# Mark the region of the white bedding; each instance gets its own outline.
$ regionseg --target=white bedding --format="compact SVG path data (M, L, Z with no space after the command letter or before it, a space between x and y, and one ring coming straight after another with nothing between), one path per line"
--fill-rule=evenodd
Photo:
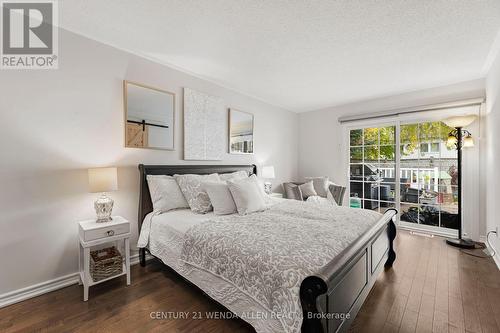
M274 199L267 204L271 208L262 213L255 213L244 217L231 215L223 217L216 216L211 213L202 215L186 210L171 211L160 215L150 214L145 218L138 243L138 247L148 247L150 252L187 279L195 284L216 300L251 324L259 332L300 332L301 313L298 290L302 278L321 267L378 219L382 215L368 210L352 210L342 207L323 206L319 203L292 202L292 200ZM302 233L303 227L315 230L313 237L294 237L290 233ZM309 247L299 242L303 238L309 244L314 240L318 248L308 252ZM229 260L235 268L230 274L224 271ZM284 252L289 253L297 251L298 257L288 259ZM272 256L269 262L260 262L261 253L265 253L264 257ZM316 250L329 255L318 259ZM267 249L263 252L255 247L256 242ZM287 314L295 314L292 319L281 317ZM246 276L245 271L249 266L253 266L249 271L250 276ZM280 231L287 229L287 234L282 237ZM276 284L271 283L278 280L284 282ZM255 281L254 276L258 276L258 280L266 283ZM317 232L324 229L329 232ZM232 234L233 226L236 233ZM279 295L277 299L272 295Z

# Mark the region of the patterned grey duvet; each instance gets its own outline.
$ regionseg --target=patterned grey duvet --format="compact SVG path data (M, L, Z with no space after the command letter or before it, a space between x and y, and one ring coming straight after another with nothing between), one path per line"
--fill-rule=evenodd
M330 261L372 225L380 219L382 215L373 211L307 203L293 200L284 200L263 212L240 216L212 217L210 221L193 226L185 234L180 259L186 266L217 276L267 310L282 325L282 332L299 332L302 320L302 312L299 295L300 284L305 277L318 271Z

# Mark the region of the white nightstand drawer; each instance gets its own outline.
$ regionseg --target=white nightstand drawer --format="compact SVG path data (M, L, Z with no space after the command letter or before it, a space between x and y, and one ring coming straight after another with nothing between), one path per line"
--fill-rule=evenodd
M129 232L129 224L120 224L122 225L118 225L107 227L105 227L98 229L89 230L84 232L84 237L82 237L84 241L90 241L103 238L114 236L121 234L124 234Z
M80 238L85 242L116 236L122 234L126 234L130 232L130 223L122 218L118 217L114 217L111 222L103 223L97 223L93 220L81 222L79 230Z

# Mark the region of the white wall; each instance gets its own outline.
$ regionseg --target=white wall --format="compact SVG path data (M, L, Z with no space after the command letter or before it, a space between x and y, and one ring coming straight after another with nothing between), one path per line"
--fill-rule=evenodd
M483 146L485 147L485 154L483 155L484 167L482 171L484 175L482 185L485 190L486 214L486 225L487 231L500 229L500 219L498 210L500 189L500 179L496 172L500 164L500 141L498 137L498 129L500 126L500 53L499 53L489 72L486 81L486 90L487 98L486 109L483 118L483 126L485 129L485 133ZM500 268L500 234L489 236L497 253L496 258L497 264Z
M449 86L441 87L354 103L300 114L299 123L299 181L308 176L329 176L331 180L347 186L346 169L347 165L343 126L339 125L338 118L347 115L364 114L383 111L400 109L417 106L436 104L484 96L484 80L482 79ZM475 239L484 234L486 221L480 221L478 225L474 225L469 229ZM479 208L476 215L479 220ZM478 148L474 148L477 155ZM474 165L477 170L479 167ZM478 135L476 131L476 140ZM470 165L474 164L472 160ZM464 165L469 162L465 161Z
M60 36L60 69L45 71L1 71L0 76L0 124L2 124L0 146L0 275L0 294L73 273L77 271L77 221L94 217L93 204L96 195L87 193L87 168L98 166L118 166L119 191L112 193L115 204L114 214L121 215L132 222L133 244L137 238L138 178L137 164L193 164L183 161L182 102L182 87L188 87L224 98L226 105L255 114L255 155L250 156L225 154L221 164L246 164L251 163L275 165L277 178L275 184L297 177L298 154L297 147L298 115L245 96L200 79L62 30ZM175 152L166 151L124 148L124 126L122 84L124 79L156 87L176 93Z

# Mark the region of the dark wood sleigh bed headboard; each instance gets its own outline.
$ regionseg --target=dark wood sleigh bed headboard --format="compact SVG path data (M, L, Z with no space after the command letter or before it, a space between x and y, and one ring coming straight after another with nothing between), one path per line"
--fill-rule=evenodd
M139 232L141 229L143 221L147 214L153 211L152 203L146 178L147 175L164 175L185 174L194 174L229 173L239 171L246 171L250 174L257 174L257 170L256 165L149 165L139 164L140 178L140 192L139 201L138 220Z

